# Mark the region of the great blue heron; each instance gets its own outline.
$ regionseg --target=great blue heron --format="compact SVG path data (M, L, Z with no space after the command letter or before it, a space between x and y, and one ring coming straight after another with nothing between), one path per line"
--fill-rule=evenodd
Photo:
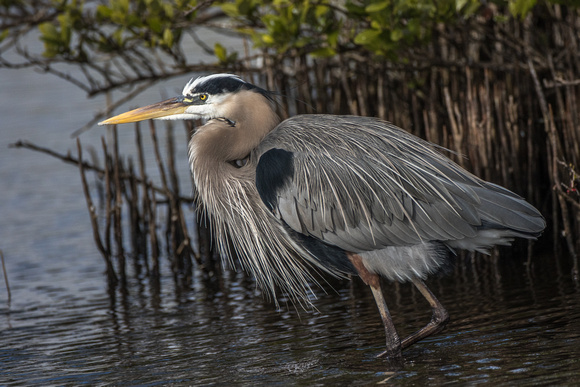
M443 329L448 320L448 313L423 282L427 275L436 271L446 264L449 253L456 249L485 252L495 245L509 245L514 237L533 239L545 229L545 220L536 209L511 191L475 177L441 154L437 146L420 139L385 121L371 117L324 115L300 115L281 121L275 110L274 94L230 74L216 74L191 80L185 87L181 96L130 111L104 121L99 124L117 124L152 119L205 119L208 123L196 129L189 144L189 159L200 207L209 215L221 255L229 258L231 245L245 268L276 298L277 286L285 291L295 300L309 302L311 275L307 267L311 266L337 276L358 275L371 288L386 331L386 351L378 356L401 357L401 349ZM432 307L432 318L426 326L403 340L399 338L383 296L379 276L392 281L412 282Z

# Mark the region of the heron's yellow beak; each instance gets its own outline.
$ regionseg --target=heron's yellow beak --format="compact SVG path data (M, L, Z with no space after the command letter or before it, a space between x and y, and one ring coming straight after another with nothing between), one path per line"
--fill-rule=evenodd
M184 104L179 98L173 98L129 111L100 122L99 125L118 124L136 122L145 120L165 117L184 113L188 105Z

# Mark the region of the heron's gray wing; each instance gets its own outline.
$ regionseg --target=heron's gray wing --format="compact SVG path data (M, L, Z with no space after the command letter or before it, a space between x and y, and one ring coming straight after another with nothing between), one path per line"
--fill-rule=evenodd
M343 249L355 252L366 251L394 245L410 245L433 240L445 241L476 237L478 230L487 227L516 229L526 234L540 228L537 211L518 196L500 187L483 181L465 171L437 151L434 146L384 121L372 118L324 115L305 115L286 120L267 136L257 151L256 185L264 203L295 231L312 236Z

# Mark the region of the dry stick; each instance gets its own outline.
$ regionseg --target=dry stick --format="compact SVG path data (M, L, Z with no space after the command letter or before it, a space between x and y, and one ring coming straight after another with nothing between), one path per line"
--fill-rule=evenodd
M421 127L420 120L420 116L419 112L420 110L417 95L416 90L412 90L410 91L412 118L413 126L415 134L419 134L418 130L419 131Z
M151 246L152 264L152 268L153 282L158 289L159 286L160 275L159 258L159 248L156 230L156 218L157 220L156 211L157 204L154 192L151 196L151 200L149 210L150 214L150 220L149 227Z
M580 124L578 114L579 112L577 108L579 106L575 90L579 88L568 87L566 90L566 99L568 103L568 109L566 109L566 121L568 122L569 134L572 140L566 145L568 145L572 159L570 161L576 164L580 162L580 131L576 129Z
M387 110L385 98L385 77L383 71L379 71L378 78L377 93L378 111L377 113L379 118L385 120L387 115Z
M555 227L553 227L553 238L554 248L557 249L559 236L559 231L557 226L558 222L558 215L556 202L558 199L556 194L554 194L555 190L559 189L560 184L557 184L558 178L557 173L554 173L554 167L557 157L557 148L551 132L548 120L549 113L548 112L548 105L539 83L533 62L528 58L528 68L534 82L535 91L538 96L540 107L544 121L544 128L549 140L547 144L548 165L549 175L552 186L552 217Z
M176 257L180 257L180 261L182 273L186 274L187 281L191 278L192 266L190 257L195 255L191 247L191 243L183 212L182 206L179 200L180 191L179 188L179 180L176 165L175 155L174 132L173 127L168 125L167 132L167 147L169 175L173 189L172 196L175 202L176 210L175 215L177 218L174 222L176 229L180 231L179 238L178 235L174 235L174 239L180 242L175 250ZM183 255L185 249L187 253Z
M126 275L125 258L123 244L122 215L121 211L123 202L122 195L121 179L120 177L121 161L119 155L118 136L116 124L112 127L113 141L114 170L115 198L115 205L113 210L114 216L114 225L115 241L117 245L117 256L121 280L124 286L126 283Z
M572 206L578 210L580 210L580 203L576 201L571 197L562 191L558 191L557 193L562 196L563 199L569 202Z
M567 143L568 153L571 158L570 162L576 165L580 162L580 133L577 129L580 124L580 106L578 106L578 96L580 96L576 91L580 90L576 87L567 87L566 90L567 109L566 120L568 123L568 131L569 135L572 140ZM566 28L568 44L567 45L568 49L565 52L566 63L568 68L567 74L569 79L577 77L580 72L580 66L576 58L580 44L580 40L575 32L573 28ZM580 201L575 201L570 197L562 192L561 196L572 203L573 208L576 208L576 219L575 224L577 233L580 226L580 211L577 210L580 205ZM580 238L576 238L576 251L580 251ZM567 15L571 23L573 19L572 15ZM578 79L576 84L580 86L580 79Z
M564 98L560 89L556 89L555 93L559 107L559 116L561 117L563 126L562 134L568 151L567 153L572 160L567 160L573 162L577 162L575 155L580 156L580 146L576 133L574 121L571 115L576 109L574 104L568 105L566 110L566 103L564 102ZM552 55L548 55L548 64L553 78L557 78L557 76L552 57ZM567 97L566 101L575 100L572 87L567 87L565 91Z
M180 205L179 214L181 227L184 231L184 238L181 244L178 249L177 254L181 254L181 251L185 248L189 249L191 254L195 259L200 266L202 263L200 254L196 253L193 249L191 244L191 240L188 233L187 226L183 212Z
M78 163L80 172L84 194L89 212L95 242L105 261L107 270L107 277L114 287L118 281L113 264L112 265L110 251L105 248L102 243L99 232L97 215L90 194L85 174L84 163ZM79 139L77 137L77 147L79 160L82 160L82 147Z
M155 123L151 120L149 123L150 131L156 162L159 170L163 188L164 188L164 194L167 198L169 202L169 210L168 222L170 222L169 226L166 231L167 249L170 245L169 238L172 233L172 227L173 223L171 223L173 217L176 212L175 209L175 201L171 194L171 192L168 187L166 174L162 159L161 158L158 139L156 133ZM175 256L172 262L172 270L176 280L177 271L176 262L177 258ZM174 254L177 247L172 245L173 249L172 253Z
M482 111L482 118L484 121L484 130L476 130L479 132L483 132L481 136L483 141L481 143L482 147L481 152L484 156L484 161L480 171L482 174L485 170L488 180L491 179L491 173L490 168L495 168L491 166L496 164L495 171L499 166L494 151L493 130L498 131L498 126L502 124L494 125L492 111L493 102L490 101L490 96L495 89L490 87L489 71L485 68L484 73L484 85L480 89L480 103ZM494 100L496 100L494 93Z
M450 92L449 94L449 89L446 85L443 90L444 92L444 96L448 114L449 119L452 131L452 135L454 142L454 151L459 152L461 151L461 141L462 139L461 132L458 126L457 122L455 118L454 107L451 101ZM459 165L463 166L464 162L462 157L458 157L457 160Z
M349 110L349 114L358 115L358 109L357 111L356 101L353 97L346 75L346 71L340 71L340 80L342 85L342 89L344 90ZM345 61L341 54L340 59L341 62ZM349 68L345 64L344 69Z
M36 145L27 141L19 140L15 143L9 144L9 148L23 148L43 153L56 158L66 163L72 164L79 167L79 161L73 157L69 154L65 155L64 154L60 154L50 149ZM104 175L103 169L96 167L92 165L87 162L83 162L83 166L82 167L86 170L90 170L94 171L100 175L100 176Z
M82 127L74 131L71 135L72 138L76 138L83 133L94 127L94 125L105 117L109 115L115 108L120 106L126 102L131 100L136 97L136 96L150 87L157 81L152 79L152 81L148 81L141 85L136 87L135 89L116 101L112 102L109 99L107 102L107 110L99 112L87 123Z
M176 165L175 154L174 135L174 131L168 132L168 146L169 168L170 175L174 191L173 197L174 196L177 203L177 214L182 235L181 236L182 240L176 252L179 257L184 249L188 249L187 265L184 270L190 274L192 269L189 257L194 256L199 263L201 262L193 250L189 233L186 222L182 204L180 200L179 180Z
M181 244L180 237L178 234L180 224L179 219L179 202L175 200L175 196L179 195L179 185L177 175L175 172L175 163L173 142L172 139L173 127L171 123L167 121L166 126L166 140L167 144L168 170L171 187L169 194L172 199L171 201L173 205L171 209L171 215L169 219L171 223L172 249L175 256L176 262L180 272L183 268L179 253L176 252L179 250L178 243Z
M510 135L511 143L511 148L510 152L512 159L513 170L512 175L516 177L518 182L518 187L525 185L520 181L524 174L518 158L521 154L520 149L525 149L526 146L522 140L518 117L518 105L515 101L512 94L506 99L508 99L506 111L507 117L506 121L510 123L508 134Z
M269 89L271 90L275 90L275 80L272 61L273 57L267 56L264 52L264 63L266 79L266 83Z
M328 61L326 60L320 60L316 65L315 69L316 73L315 74L316 78L317 90L318 98L316 98L317 107L317 113L328 113L330 108L329 103L329 97L325 85L327 84L325 81L327 77L326 65Z
M556 129L553 117L552 109L548 105L539 81L532 61L528 59L529 70L534 82L535 89L538 96L545 124L545 129L549 137L551 148L552 157L550 169L554 184L553 188L556 193L561 191L561 182L559 178L557 161L558 157L558 149L559 147ZM564 229L565 238L571 255L574 261L574 277L576 278L579 272L577 255L574 250L574 245L572 239L571 227L569 221L568 208L561 195L556 194L560 207ZM554 240L556 244L557 233Z
M423 109L423 123L425 130L425 138L426 140L432 142L436 142L432 139L431 138L431 130L430 126L428 113L426 109Z
M439 100L439 96L438 92L439 88L439 79L438 81L439 72L434 68L430 70L429 100L428 111L429 124L431 128L429 141L433 142L442 146L446 146L446 140L445 136L441 136L445 130L445 124L440 132L439 128L439 123L438 118L437 109L434 102Z
M141 178L141 183L138 178L135 181L141 184L143 198L142 199L142 211L143 233L147 233L147 229L150 222L154 222L154 219L152 219L149 205L150 201L149 196L149 190L147 186L147 180L142 142L140 127L139 123L135 123L135 128L136 142L139 166L139 171ZM145 236L142 241L141 250L143 254L146 271L148 276L150 274L148 261L147 246L147 239Z
M186 143L190 143L189 142L192 137L195 130L195 124L193 121L189 120L184 120L183 122L184 126L186 139ZM191 186L195 188L195 183L194 178L192 173L187 174L189 175Z
M163 189L162 194L169 198L170 196L170 191L168 187L166 174L159 148L159 144L156 132L155 122L152 120L149 121L150 134L152 141L156 163L159 171Z
M499 152L497 152L499 159L495 164L497 166L501 166L503 167L498 169L502 177L503 186L509 181L508 176L508 165L512 165L514 169L519 163L516 150L517 150L516 143L510 140L509 132L503 122L509 122L506 116L509 108L508 104L504 100L503 103L497 105L497 113L500 118L496 129L496 133L499 140L500 147ZM494 90L499 93L497 84L496 82ZM514 146L510 152L510 144ZM516 181L511 183L516 185Z
M494 125L492 114L492 108L493 104L490 100L490 95L494 89L490 89L489 74L488 70L484 70L484 85L480 89L479 96L482 119L485 126L481 125L485 130L479 130L475 127L476 133L482 133L478 136L481 140L479 149L483 159L479 172L486 175L487 180L491 180L491 173L490 169L492 165L497 164L497 159L494 154L493 150L494 148L492 138L492 134L493 130L498 130L496 125ZM499 166L495 166L497 171Z
M110 174L111 164L111 160L109 156L105 138L101 137L102 146L104 155L105 177L105 216L106 220L105 229L105 246L110 255L111 247L111 218L112 214L111 209L111 181Z
M343 99L343 92L341 87L335 87L335 90L333 94L333 98L332 102L333 104L332 111L329 113L336 114L343 114L341 102ZM340 81L340 79L335 79L332 84L338 84Z
M128 172L130 176L129 183L129 191L126 192L126 198L129 206L131 231L131 242L135 263L137 260L139 255L141 254L139 241L141 238L141 234L139 224L141 217L139 213L138 202L138 191L135 179L134 165L131 157L128 161ZM130 197L128 193L128 192L130 192Z
M580 79L573 80L569 81L565 80L560 77L554 77L554 81L550 81L544 79L543 82L545 88L556 88L574 86L580 85Z
M167 179L165 171L161 157L159 149L159 145L156 133L155 124L153 120L149 120L150 133L150 137L151 135L153 145L156 162L159 170L163 188L162 193L169 197L169 189L167 183Z
M69 154L66 155L55 152L52 150L27 141L18 140L16 143L9 144L9 148L23 148L43 153L56 158L66 163L72 164L78 167L79 161ZM100 178L105 175L105 170L89 163L85 161L83 164L84 169L96 172ZM164 188L150 184L150 187L153 191L164 194ZM179 197L180 201L188 203L193 203L193 197ZM129 179L128 174L121 173L120 178L124 180ZM143 179L137 178L137 183L143 183Z
M312 94L313 90L310 77L310 73L305 55L301 55L297 57L298 66L302 69L296 73L299 74L303 74L303 80L300 81L301 83L298 90L302 89L302 92L299 91L300 96L303 101L304 111L308 114L313 114L313 100L314 96Z
M200 218L200 211L195 210L194 215L194 223L196 226L197 237L198 251L193 253L197 263L202 268L204 267L202 259L202 246L208 246L212 245L210 240L211 236L208 231L207 233L206 225L201 225ZM184 121L184 126L186 135L186 139L189 143L189 141L193 135L194 130L194 126L193 122L189 121ZM195 191L195 181L192 173L189 173L190 180L191 186ZM208 248L206 251L207 255L207 259L211 259L209 253L210 249ZM183 216L182 222L185 222L185 218ZM193 247L190 243L190 246L193 251Z
M570 137L570 133L574 133L574 129L570 130L570 122L566 120L566 105L560 89L555 89L555 93L557 104L559 117L561 117L561 133L563 138L563 142L568 147L572 146L574 139ZM553 62L552 55L548 55L547 58L548 64L553 77L555 77L556 73ZM563 148L562 146L561 151L563 154L568 153L564 151L571 148ZM572 155L575 153L571 153Z
M557 165L558 161L556 153L558 147L561 149L561 145L556 138L552 143L553 161L552 169L555 176L555 184L557 184L555 189L559 203L564 227L564 233L568 248L573 260L573 278L577 279L580 272L580 268L578 260L578 257L574 248L574 243L572 239L572 229L570 222L568 208L564 199L565 194L562 190L562 184L559 178ZM550 130L556 137L556 129L553 114L552 107L549 105L549 122Z
M0 255L5 283L7 291L7 302L8 308L10 308L11 302L11 290L9 284L8 277L5 265L5 261L3 252L4 251L0 250Z
M363 81L359 82L356 83L355 87L355 91L357 96L360 115L364 116L368 116L367 103L365 98L366 94L364 89L363 91L363 86L365 83L364 79Z
M471 164L471 169L479 174L480 170L480 165L477 164L482 160L481 154L485 152L481 145L481 131L477 129L477 121L476 104L473 91L472 79L472 75L470 67L466 65L465 70L465 80L466 78L465 90L466 96L464 100L464 104L466 127L466 133L469 137L468 144L472 144L475 142L475 148L468 146L465 152L469 157ZM471 151L473 148L475 155L473 155ZM460 149L456 149L456 151L461 151Z

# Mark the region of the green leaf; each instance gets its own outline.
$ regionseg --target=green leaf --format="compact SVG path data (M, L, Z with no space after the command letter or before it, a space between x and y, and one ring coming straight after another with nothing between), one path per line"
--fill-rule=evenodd
M99 18L106 19L110 19L113 13L112 9L102 4L97 6L97 17Z
M44 40L49 40L55 42L59 42L60 40L60 35L56 27L50 22L45 22L40 24L38 28L41 33L42 37L40 37Z
M390 5L391 5L391 1L389 0L384 0L386 1L372 3L365 8L366 13L371 13L378 12L386 8Z
M62 45L61 38L60 34L58 30L51 22L40 23L39 28L41 35L40 39L44 42L45 51L43 52L43 56L50 58L55 57L59 52Z
M124 28L120 28L116 30L112 35L113 40L115 41L118 46L122 47L124 42L123 37Z
M170 3L165 3L162 5L166 17L169 19L173 19L174 17L174 8L172 4Z
M478 11L481 6L481 2L478 0L458 0L456 4L456 12L459 12L463 14L463 16L468 17L473 15Z
M393 42L396 42L400 40L404 35L403 30L399 29L395 29L390 32L390 37Z
M323 5L319 5L315 7L315 16L318 20L319 19L327 15L329 9L327 6Z
M275 39L270 35L264 34L261 36L261 40L265 43L269 45L271 45L275 43Z
M172 31L170 28L166 28L163 33L163 43L168 47L172 47L174 42L174 36Z
M219 6L226 15L233 18L240 16L240 12L239 8L236 4L232 3L224 3Z
M72 25L71 18L69 13L60 14L57 18L59 22L61 31L60 30L60 35L62 43L67 45L70 43L71 35L71 29Z
M373 29L368 29L362 31L358 34L355 36L354 41L355 44L363 45L367 45L373 42L378 38L382 31Z
M0 34L0 42L1 42L8 37L8 36L10 32L10 30L8 29L3 30Z
M332 47L337 47L338 43L339 35L340 30L336 30L327 34L327 41L331 48Z
M114 3L115 4L119 7L120 10L126 13L129 13L130 0L115 0Z
M509 9L511 14L515 17L519 16L523 19L536 4L536 0L509 0Z
M325 47L318 49L311 52L310 55L315 58L324 58L331 57L335 55L336 55L336 51L333 48L329 47Z
M219 43L215 43L214 48L214 53L220 63L226 63L228 58L226 49Z
M150 16L147 20L147 24L152 31L158 34L160 34L162 30L162 24L160 19L156 16Z

